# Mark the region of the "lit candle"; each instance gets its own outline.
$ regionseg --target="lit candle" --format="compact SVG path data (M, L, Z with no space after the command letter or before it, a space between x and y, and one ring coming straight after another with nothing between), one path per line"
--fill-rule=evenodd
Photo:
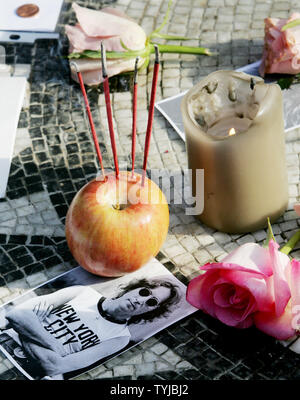
M189 168L193 170L192 188L194 196L203 196L204 210L198 217L202 222L215 229L230 233L238 233L254 231L266 226L268 216L273 223L285 211L288 200L288 186L285 153L282 96L280 87L276 84L267 84L260 78L234 71L216 71L202 80L185 95L181 105L186 141ZM204 169L204 193L196 194L195 169Z

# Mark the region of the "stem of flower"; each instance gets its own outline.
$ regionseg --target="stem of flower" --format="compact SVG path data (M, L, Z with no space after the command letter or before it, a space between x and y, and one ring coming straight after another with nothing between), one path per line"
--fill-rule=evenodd
M159 44L147 42L145 48L141 50L132 51L116 52L114 51L106 52L107 59L137 58L135 57L147 58L151 53L155 53L155 44L158 48L160 53L168 53L191 54L198 54L210 56L215 54L208 49L203 47L196 47L176 45L169 45ZM68 59L76 58L74 59L82 58L86 58L101 59L101 51L86 50L80 53L72 53L68 55Z
M169 45L157 44L157 45L159 49L160 53L169 53L190 54L198 54L207 55L209 56L214 54L212 53L211 53L209 49L202 47L193 47L187 46L173 45ZM151 45L151 53L154 53L154 47L153 45L153 49Z
M171 5L172 7L173 0L169 0L166 13L163 20L162 24L156 29L152 32L152 34L160 32L161 30L166 24L168 22L169 16L171 9Z
M293 249L297 243L300 239L300 230L296 232L289 240L280 250L283 253L288 255Z

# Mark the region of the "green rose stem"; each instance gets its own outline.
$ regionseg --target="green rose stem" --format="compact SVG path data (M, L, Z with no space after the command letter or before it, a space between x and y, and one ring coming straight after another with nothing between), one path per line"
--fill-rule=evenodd
M288 255L293 249L297 243L300 239L300 230L296 232L289 240L280 250L283 253Z
M279 251L287 255L292 251L297 243L300 239L300 230L296 232L289 240ZM269 218L267 218L268 226L267 237L265 241L264 242L263 247L268 247L269 241L272 240L275 242L276 242L276 240L274 236L271 224Z
M160 53L168 53L189 54L200 54L210 56L214 54L208 49L203 47L192 47L188 46L172 45L157 44L157 45L159 49ZM151 42L150 47L151 45L151 53L153 53L152 46L154 47Z
M121 52L107 51L106 54L107 59L131 58L142 57L149 57L150 54L155 53L155 44L158 48L160 53L171 53L186 54L205 55L210 56L214 54L209 49L202 47L182 46L178 45L174 45L156 44L148 43L145 48L141 50L131 51L132 50ZM80 58L88 58L101 59L101 51L86 50L80 53L73 53L69 54L68 58L72 59L73 58L77 59Z
M169 0L166 14L161 25L156 29L147 37L144 49L140 50L131 50L125 46L121 39L121 44L125 51L121 52L107 51L106 54L107 59L130 58L142 57L146 59L145 65L148 65L150 54L155 53L155 46L157 46L160 53L168 53L187 54L204 55L211 56L217 54L210 51L210 50L204 47L183 46L179 45L172 45L155 43L150 40L153 38L159 38L167 40L182 40L180 41L196 39L182 36L171 35L160 33L161 29L164 27L168 20L173 0ZM68 58L92 58L96 59L101 58L101 51L85 50L80 53L72 53L68 55Z

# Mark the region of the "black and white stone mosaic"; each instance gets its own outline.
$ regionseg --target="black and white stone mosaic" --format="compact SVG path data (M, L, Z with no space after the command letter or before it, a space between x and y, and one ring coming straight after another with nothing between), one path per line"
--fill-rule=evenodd
M65 240L64 225L67 210L76 192L97 174L99 169L90 133L84 105L79 86L70 79L67 55L68 44L63 31L63 24L75 22L70 0L65 0L58 28L61 33L60 40L39 40L33 45L4 43L11 74L27 76L29 85L27 96L20 116L14 154L9 177L6 197L0 200L0 301L4 303L15 297L76 265ZM179 322L129 351L82 375L77 379L121 379L250 380L299 379L299 357L273 339L254 329L242 331L227 327L200 312ZM192 56L163 55L157 99L171 96L189 88L201 77L217 69L233 69L260 59L263 42L263 18L270 16L285 17L298 8L294 1L230 0L188 0L183 3L176 0L167 33L194 36L196 31L201 40L188 40L189 45L203 45L218 51L218 56L211 58ZM192 217L186 216L182 207L170 205L170 228L167 240L157 258L184 283L197 274L199 265L212 260L218 260L239 245L248 242L260 243L267 237L264 230L245 235L228 235L211 230ZM184 143L160 115L155 114L154 126L148 168L164 168L168 170L180 170L186 167L186 157ZM131 78L130 74L110 79L120 165L130 164ZM167 2L162 0L122 0L112 1L84 0L77 3L97 9L111 3L135 19L149 32L162 21ZM88 96L106 168L113 168L105 115L102 87L88 90ZM152 65L139 76L137 163L141 163L152 74ZM299 176L300 130L288 132L286 139L286 149L289 174L290 200L291 205L299 198ZM273 227L277 241L281 243L290 237L299 227L299 221L291 207ZM0 380L23 379L22 375L1 355L0 360ZM300 257L300 246L293 253L293 257Z

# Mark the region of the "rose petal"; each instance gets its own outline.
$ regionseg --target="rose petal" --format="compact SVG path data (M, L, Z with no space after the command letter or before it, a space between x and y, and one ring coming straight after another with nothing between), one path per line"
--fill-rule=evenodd
M255 301L251 295L250 295L248 299L248 304L247 306L244 310L243 317L242 315L243 320L247 318L255 312L256 312L257 308L257 305Z
M214 302L217 306L224 307L231 307L232 305L230 302L230 298L231 298L235 291L235 290L234 286L230 284L225 283L221 285L220 285L214 290L213 297Z
M240 329L244 329L248 328L253 325L254 321L253 320L253 316L252 314L250 315L245 319L235 326L236 328Z
M249 295L248 291L245 291L244 288L238 287L236 287L236 290L234 294L230 300L230 303L236 307L240 308L244 308L246 304L249 300Z
M143 29L135 22L123 17L110 13L90 9L82 7L75 3L72 6L76 14L77 19L83 31L90 37L104 37L119 36L127 47L132 50L140 50L145 47L146 35Z
M296 213L300 216L300 203L296 203L298 204L294 204L294 209Z
M93 37L89 36L84 32L79 24L75 25L76 26L66 25L65 28L66 34L69 40L70 44L70 52L81 52L85 50L92 50L96 51L101 49L101 43L102 41L107 51L123 52L124 50L120 40L120 36L101 36Z
M213 294L214 288L216 284L220 284L224 282L219 280L219 275L218 271L210 271L192 279L189 283L187 289L186 294L186 298L189 303L195 307L202 310L215 317L215 306L213 300Z
M269 282L269 278L263 278L255 273L251 273L243 271L227 270L223 270L220 275L227 281L229 281L236 285L241 287L249 291L255 300L257 305L257 309L261 311L273 311L274 307L274 300L272 288Z
M261 65L259 70L262 75L269 73L277 73L296 74L299 70L300 67L299 62L300 59L299 54L299 45L300 31L298 26L281 32L281 28L287 23L295 19L299 19L300 13L293 13L290 18L286 19L270 18L265 18L265 42Z
M280 340L285 340L295 335L295 331L292 326L292 315L290 302L286 308L285 307L285 312L278 317L277 317L275 313L271 313L259 312L255 313L254 318L254 322L257 328L267 334L276 338Z
M83 59L77 59L76 63L82 72L82 76L83 80L86 85L97 85L103 81L102 71L101 60ZM108 78L122 72L134 70L135 59L115 59L113 60L107 60L107 68ZM78 78L76 73L71 68L71 75L74 80L78 83ZM145 60L141 57L138 66L140 67Z
M219 320L227 325L241 328L244 327L248 327L252 325L253 321L252 317L250 316L256 309L255 302L250 298L248 305L244 310L233 308L235 307L227 308L215 307L215 312L216 316Z
M201 269L205 270L218 269L241 270L239 271L255 272L267 276L271 276L273 272L270 262L270 258L267 249L264 248L255 243L248 243L239 247L228 255L219 263L213 263L204 265Z
M230 326L233 326L241 328L250 326L253 322L251 315L257 310L257 306L255 301L249 291L242 288L238 286L236 287L231 284L225 283L218 286L215 291L213 296L215 305L215 313L217 318L222 322ZM235 297L241 301L241 303L233 304L231 300ZM219 296L221 293L221 299Z
M65 31L68 38L71 46L72 52L81 52L84 50L99 50L101 45L101 41L100 38L95 38L87 36L81 28L78 24L74 26L68 25L65 26Z
M278 251L279 245L272 240L270 240L269 245L269 250L273 269L274 287L275 309L276 315L279 316L283 313L288 302L291 296L290 289L285 275L285 271L290 262L289 257L285 254Z
M291 263L291 281L290 286L291 284L291 300L292 310L293 314L299 314L300 310L300 262L294 259L293 259Z

